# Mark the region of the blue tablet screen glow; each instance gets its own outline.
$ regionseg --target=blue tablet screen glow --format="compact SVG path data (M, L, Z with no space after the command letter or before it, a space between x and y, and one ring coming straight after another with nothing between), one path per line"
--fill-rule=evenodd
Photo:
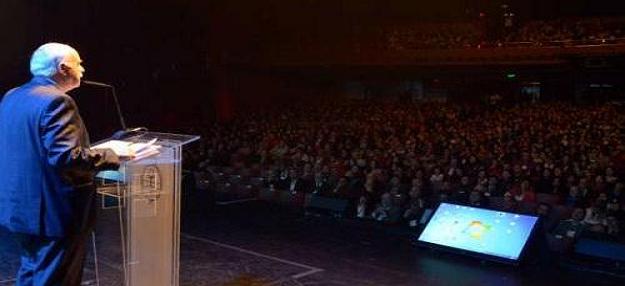
M419 237L419 241L465 250L512 260L518 260L521 253L524 248L534 226L537 221L537 217L471 207L444 203L442 202Z

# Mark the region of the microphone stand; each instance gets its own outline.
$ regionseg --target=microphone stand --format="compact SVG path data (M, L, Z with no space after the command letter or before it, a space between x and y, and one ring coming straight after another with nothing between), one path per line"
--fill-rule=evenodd
M95 86L110 89L114 102L119 119L122 129L114 133L112 136L113 139L121 139L128 136L128 135L143 131L148 131L148 129L144 127L140 127L129 129L126 125L116 93L115 86L99 82L92 81L86 80L82 80L81 82L87 85Z
M81 82L87 85L96 86L105 88L110 89L118 115L120 123L122 130L126 130L127 128L120 106L116 93L115 87L112 85L107 84L99 82L92 81L86 80L82 80Z

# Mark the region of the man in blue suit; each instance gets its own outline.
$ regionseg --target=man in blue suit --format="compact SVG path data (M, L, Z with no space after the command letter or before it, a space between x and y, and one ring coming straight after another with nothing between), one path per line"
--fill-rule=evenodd
M17 285L80 285L85 252L86 239L95 224L95 196L94 175L101 170L119 168L119 160L111 150L91 151L88 135L74 100L65 93L78 87L84 70L80 57L76 50L67 45L56 43L48 43L38 48L31 56L30 69L33 76L31 81L6 93L0 102L0 224L8 229L21 247L21 266L17 275Z

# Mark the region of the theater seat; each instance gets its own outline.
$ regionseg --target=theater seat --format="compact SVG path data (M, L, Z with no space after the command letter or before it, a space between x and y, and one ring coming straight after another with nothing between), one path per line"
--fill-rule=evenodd
M306 201L305 209L306 213L314 213L327 214L335 216L340 217L344 216L348 205L348 201L344 199L330 198L315 195L311 195Z

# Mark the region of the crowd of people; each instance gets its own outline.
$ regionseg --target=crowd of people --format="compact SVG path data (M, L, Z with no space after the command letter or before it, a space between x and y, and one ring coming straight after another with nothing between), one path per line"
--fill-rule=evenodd
M622 239L622 229L625 218L625 150L624 139L625 117L618 106L608 105L581 106L568 103L544 103L504 106L467 106L450 103L399 104L395 103L334 102L278 108L274 111L242 113L229 123L212 125L204 129L201 149L190 154L189 161L195 170L206 170L210 166L228 166L238 170L254 170L253 174L264 177L264 188L350 200L350 214L359 218L399 224L414 224L426 208L434 208L439 202L450 202L546 216L544 229L557 239L576 239L583 233L611 239ZM547 196L549 201L538 199Z
M458 22L456 23L426 23L417 25L398 27L388 31L387 38L387 44L389 49L395 51L401 51L423 49L439 49L470 48L475 47L480 44L484 37L482 30L476 25L470 23Z
M560 19L544 21L533 21L526 24L516 31L506 36L506 42L528 42L537 45L564 45L612 43L625 37L625 31L623 28L624 20L594 18L587 19L567 20Z
M482 24L471 22L435 23L423 23L416 25L397 27L386 32L387 46L390 50L399 51L426 49L452 49L475 48L488 48L525 45L538 46L572 46L594 44L610 44L622 42L625 38L624 19L620 18L583 18L575 19L536 20L526 22L518 27L511 26L498 33L488 32L486 26ZM485 36L489 34L497 34L500 36L494 38Z

